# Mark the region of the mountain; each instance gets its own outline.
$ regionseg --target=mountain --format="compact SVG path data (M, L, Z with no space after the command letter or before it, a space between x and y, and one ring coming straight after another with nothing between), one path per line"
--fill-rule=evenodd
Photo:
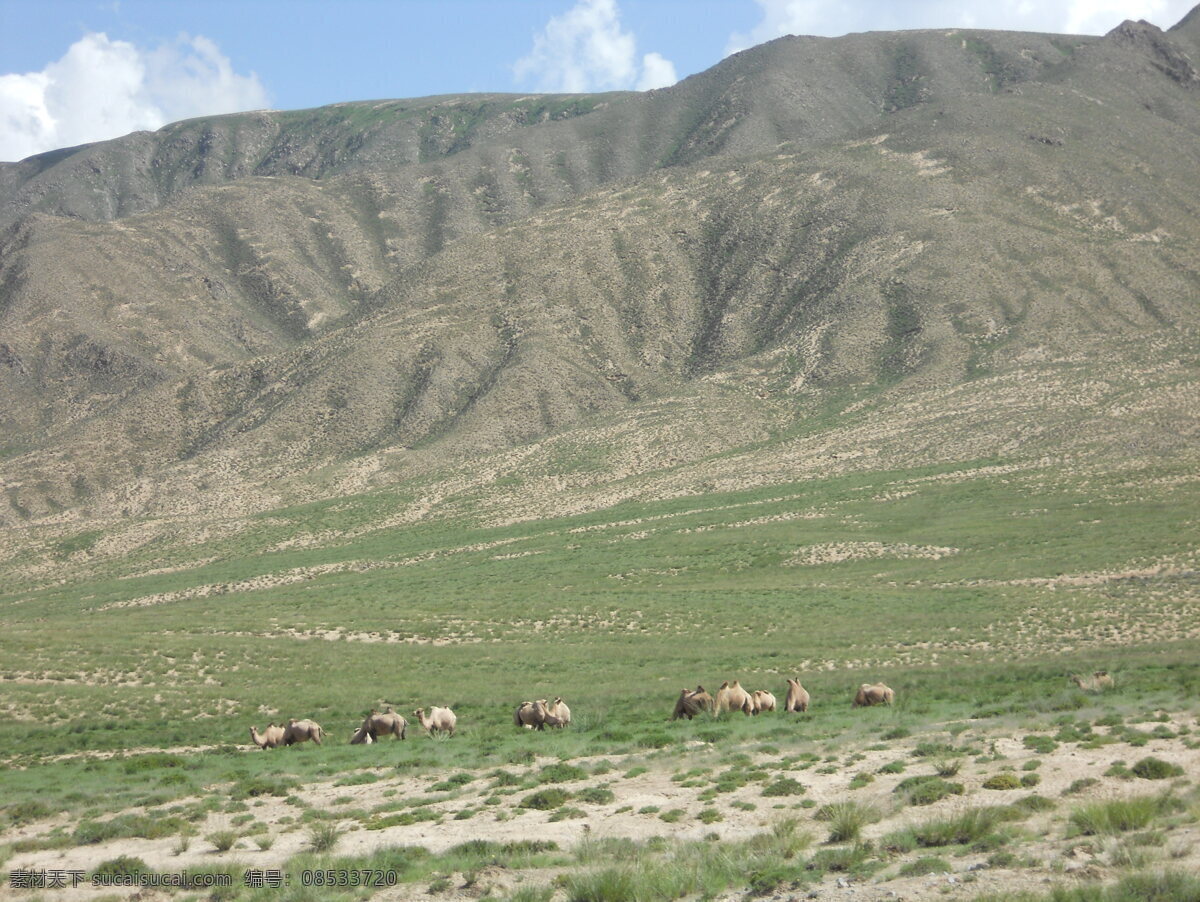
M303 502L408 487L413 519L469 510L526 518L684 492L771 484L805 475L991 458L1056 458L1087 466L1195 456L1200 274L1200 6L1170 30L1127 21L1102 38L959 30L783 38L743 52L666 90L595 95L459 95L210 117L0 166L0 523L14 530L0 551L31 535L54 535L136 518L157 524L251 514Z

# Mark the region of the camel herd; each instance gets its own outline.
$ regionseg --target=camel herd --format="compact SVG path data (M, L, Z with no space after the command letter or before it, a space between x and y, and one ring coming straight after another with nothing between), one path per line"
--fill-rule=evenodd
M714 697L699 684L695 689L682 689L675 703L672 720L683 718L690 720L698 714L718 716L726 712L740 711L747 716L776 711L776 696L768 690L746 691L737 679L723 682ZM550 702L544 699L522 702L513 713L513 725L528 730L543 730L547 728L564 728L571 724L571 710L561 696ZM312 740L319 746L324 734L320 725L311 720L299 720L292 718L285 726L270 723L261 734L254 725L249 728L252 741L260 749L271 749ZM371 744L389 735L402 740L406 738L408 721L389 706L383 713L373 709L351 736L350 744ZM419 707L412 714L429 736L454 736L458 718L449 707L431 706L428 711ZM860 685L851 701L854 708L894 704L895 691L881 682ZM797 679L788 678L784 713L803 713L809 711L810 695ZM1114 679L1107 671L1097 670L1089 677L1070 673L1070 680L1084 691L1102 692L1115 687Z
M715 697L699 685L693 690L684 688L677 699L671 720L682 718L691 719L698 714L705 713L716 716L726 712L739 711L748 716L774 711L776 707L776 698L770 691L762 689L751 692L744 689L738 680L723 682ZM854 696L852 707L859 707L893 703L895 695L894 690L882 683L872 684L862 684ZM806 713L810 703L810 695L797 679L787 678L788 685L784 708L785 713Z
M715 697L699 686L694 690L683 689L676 702L672 720L685 717L689 720L701 712L716 716L726 712L739 711L749 715L775 711L777 703L774 693L761 689L749 693L735 680L723 682ZM541 699L522 702L513 712L513 725L528 730L568 727L571 722L571 710L560 695L551 702ZM320 725L310 720L293 719L283 726L270 723L261 734L254 725L249 728L253 744L263 750L300 743L311 740L320 746L324 734ZM406 739L409 722L389 706L383 713L373 709L351 735L350 744L372 744L388 736L402 740ZM430 737L454 735L458 716L448 707L431 706L428 711L419 707L412 714ZM894 690L880 683L862 685L855 696L854 707L894 703ZM807 712L810 701L809 694L796 679L789 678L784 712Z
M311 720L299 720L292 718L285 727L270 723L261 734L253 724L250 731L252 742L259 748L264 750L296 744L311 740L321 746L324 732L320 725ZM373 709L351 736L350 744L371 744L389 735L402 740L406 738L408 721L389 706L383 713ZM424 708L418 708L413 715L430 736L442 735L453 736L458 718L449 707L432 706L427 714Z

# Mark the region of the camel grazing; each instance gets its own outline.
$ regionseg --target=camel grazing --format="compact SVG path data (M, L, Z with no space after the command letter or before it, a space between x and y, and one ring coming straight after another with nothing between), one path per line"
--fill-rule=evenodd
M853 700L852 707L873 706L883 704L891 706L894 700L894 690L882 683L875 684L862 684L858 690Z
M1112 677L1107 671L1100 670L1094 672L1091 677L1084 677L1078 674L1071 674L1069 678L1082 690L1088 692L1101 692L1115 688L1115 683Z
M354 731L350 740L350 744L373 744L374 738L368 730L366 722Z
M401 740L405 739L408 722L404 717L397 713L389 706L385 712L381 713L373 708L368 716L362 723L374 740L378 740L384 736L390 735Z
M311 740L317 745L321 745L323 731L320 725L310 719L300 720L291 718L283 732L283 745L289 746Z
M797 712L802 713L807 711L810 700L809 694L796 679L788 678L788 691L785 702L785 713Z
M774 695L766 690L756 690L753 694L752 698L753 708L753 714L757 714L765 712L774 712L776 707L776 699Z
M714 714L718 716L727 710L739 710L748 716L753 712L753 701L751 695L741 687L739 680L735 680L731 683L727 681L723 682L715 697Z
M447 707L431 706L427 716L423 708L416 709L413 713L423 728L427 730L431 737L438 733L453 736L455 731L457 718L453 711Z
M284 728L271 722L260 735L255 726L250 727L251 738L255 745L264 750L278 748L284 741Z
M515 725L530 730L534 729L543 730L545 725L545 700L523 701L514 712L513 719Z
M676 703L671 720L676 720L684 716L690 720L699 713L707 713L712 714L715 702L712 696L704 689L702 685L698 685L695 690L682 689Z

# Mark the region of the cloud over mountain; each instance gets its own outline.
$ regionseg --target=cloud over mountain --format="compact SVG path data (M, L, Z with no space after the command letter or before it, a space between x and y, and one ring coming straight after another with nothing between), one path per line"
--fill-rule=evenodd
M538 91L575 93L627 89L646 90L672 85L677 79L674 64L657 53L647 53L638 62L635 35L622 27L618 4L613 0L581 0L562 15L552 17L543 30L534 36L533 48L513 66L517 82L531 82Z
M51 149L112 138L138 129L156 129L171 121L197 116L260 108L268 105L267 91L256 74L239 75L214 42L202 36L180 35L175 41L148 49L98 33L88 33L70 47L64 56L38 72L0 75L0 160L16 160Z

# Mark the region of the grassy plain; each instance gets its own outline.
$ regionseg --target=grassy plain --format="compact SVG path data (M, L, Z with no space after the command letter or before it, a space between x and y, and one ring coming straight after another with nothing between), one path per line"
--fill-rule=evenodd
M815 764L852 778L867 750L935 765L951 779L963 760L996 760L994 736L1047 733L1048 749L1064 742L1130 743L1129 764L1150 741L1186 743L1199 687L1195 522L1200 484L1183 464L1080 473L1046 462L996 459L963 465L839 476L753 490L627 504L579 516L494 525L456 517L382 528L410 499L375 493L212 525L206 538L186 544L155 542L106 556L104 529L63 538L56 572L10 559L1 637L6 840L16 855L114 842L242 843L331 822L363 833L462 822L459 835L484 821L588 818L628 773L672 771L696 799L641 817L669 832L671 817L721 830L740 824L728 841L755 842L736 818L752 818L765 830L798 830L811 842L829 828L794 800L720 796L768 776L805 782ZM562 872L568 898L659 898L850 873L865 881L900 854L908 881L940 872L921 848L855 850L860 825L798 865L772 851L725 873L718 862L691 881L637 889L620 854L584 868L566 844L537 852L529 873ZM799 676L814 698L809 716L668 722L678 688L735 678L782 697L791 675ZM370 750L345 744L366 710L389 703L406 714L418 705L449 704L459 713L459 734L447 742L415 738ZM250 753L248 726L291 717L313 717L327 728L326 746ZM567 732L528 734L512 727L511 709L525 697L566 696L576 719ZM375 847L359 862L401 856L409 883L472 870L405 843L402 850ZM881 678L897 689L898 705L890 711L851 711L848 701L858 683ZM554 760L582 764L565 796L523 803ZM1069 685L1068 671L1110 670L1120 688L1110 697L1089 696ZM829 800L913 776L883 760ZM694 849L672 842L636 851L678 875ZM268 802L296 809L267 823L255 811ZM485 860L535 853L480 846ZM316 851L286 858L297 874ZM362 798L380 780L388 792ZM1065 836L1072 812L1060 806ZM778 827L783 814L802 826Z

